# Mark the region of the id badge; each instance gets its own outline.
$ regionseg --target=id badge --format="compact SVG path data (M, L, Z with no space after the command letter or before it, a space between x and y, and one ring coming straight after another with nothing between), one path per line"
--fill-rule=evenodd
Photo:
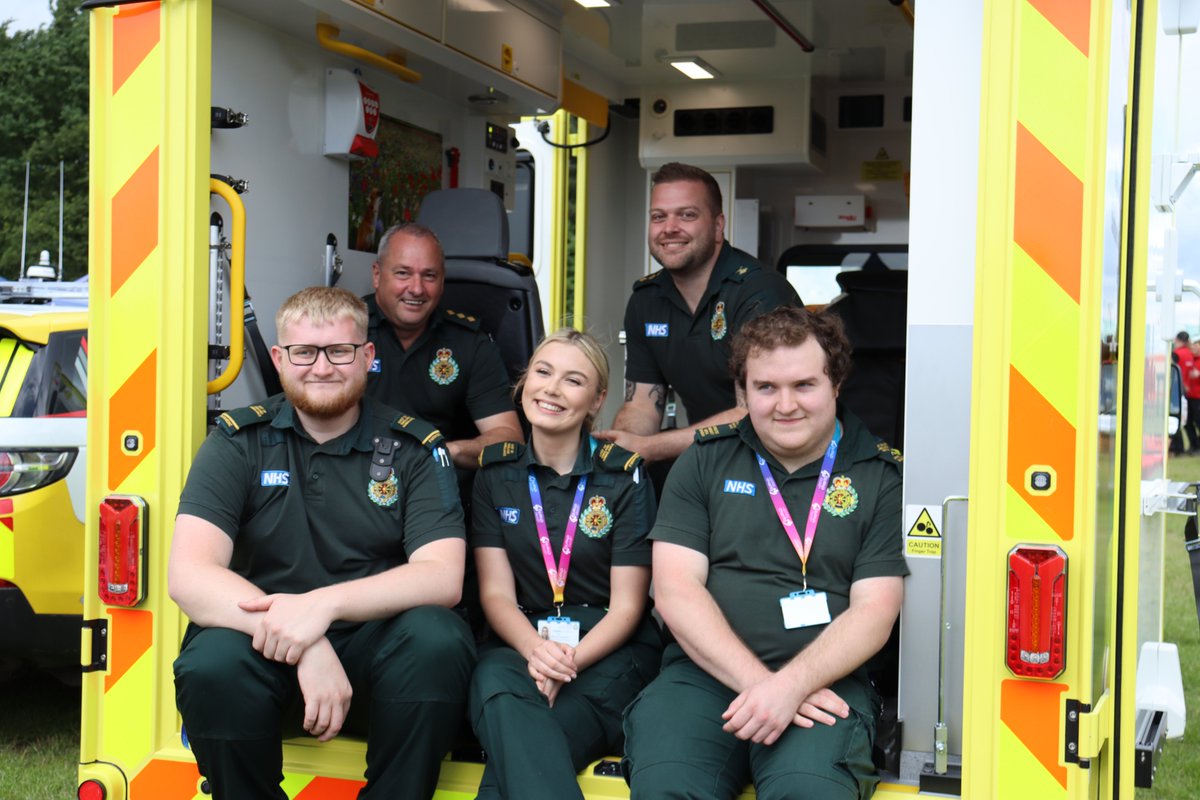
M817 592L810 589L806 591L791 592L787 597L780 598L783 620L785 629L793 629L830 623L831 619L827 602L827 596L825 592Z
M565 617L550 617L536 621L536 627L541 638L574 647L578 646L580 639L580 622L564 616Z

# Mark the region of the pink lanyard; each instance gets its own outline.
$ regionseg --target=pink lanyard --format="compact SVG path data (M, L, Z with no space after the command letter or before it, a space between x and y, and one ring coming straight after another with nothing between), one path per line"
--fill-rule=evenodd
M529 473L529 491L538 535L544 561L553 593L554 603L560 616L563 602L573 542L587 482L587 475L582 475L579 480L567 524L565 529L561 554L556 568L545 517L539 485L531 467Z
M803 590L807 591L807 562L812 546L820 513L827 491L841 435L841 423L836 421L834 435L825 453L806 523L804 541L801 540L791 515L781 495L780 491L767 463L761 455L755 453L761 471L777 515L802 563Z

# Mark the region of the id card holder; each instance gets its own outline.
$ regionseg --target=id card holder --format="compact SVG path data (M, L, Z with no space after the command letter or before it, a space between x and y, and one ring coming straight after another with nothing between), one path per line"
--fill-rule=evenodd
M553 616L536 621L536 626L539 634L542 638L572 647L577 647L580 640L580 622L567 617Z
M785 630L826 624L831 621L826 592L818 592L810 590L792 592L786 597L780 598Z

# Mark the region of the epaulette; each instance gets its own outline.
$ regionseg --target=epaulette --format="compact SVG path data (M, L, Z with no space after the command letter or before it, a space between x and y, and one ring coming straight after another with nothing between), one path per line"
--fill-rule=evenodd
M218 416L216 420L216 426L229 436L233 436L243 429L253 425L271 421L279 407L269 408L261 403L250 406L227 411Z
M481 450L478 461L480 467L497 463L518 461L523 455L525 451L525 445L518 442L505 441L487 445Z
M757 265L749 264L742 264L726 276L725 280L737 283L741 283L760 269Z
M642 277L635 281L632 288L635 290L654 284L661 275L664 274L664 270L658 270Z
M405 433L418 440L421 444L429 449L434 450L444 442L444 438L440 431L428 422L409 415L403 415L394 419L391 423L391 428Z
M449 321L471 330L478 330L481 324L479 318L474 315L448 309L444 309L447 321Z
M636 453L623 448L612 442L606 442L597 448L594 455L595 461L608 471L615 472L634 472L642 461L642 457Z
M886 442L881 440L876 442L876 447L881 456L888 460L898 464L903 462L903 457L900 450L889 446Z
M729 437L737 434L740 421L736 420L732 422L718 425L700 427L696 430L694 440L698 443L703 443L714 440Z

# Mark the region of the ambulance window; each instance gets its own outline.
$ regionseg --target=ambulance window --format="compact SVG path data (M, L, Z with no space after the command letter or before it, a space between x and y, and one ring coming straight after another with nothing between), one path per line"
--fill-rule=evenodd
M86 331L76 330L58 332L51 335L46 345L35 351L12 411L13 417L32 417L83 414L86 410L87 364Z
M807 306L827 305L843 292L836 278L840 273L859 271L865 269L908 270L908 253L900 246L892 246L892 250L856 251L853 246L832 246L825 248L818 246L797 246L785 251L780 260L780 268Z

